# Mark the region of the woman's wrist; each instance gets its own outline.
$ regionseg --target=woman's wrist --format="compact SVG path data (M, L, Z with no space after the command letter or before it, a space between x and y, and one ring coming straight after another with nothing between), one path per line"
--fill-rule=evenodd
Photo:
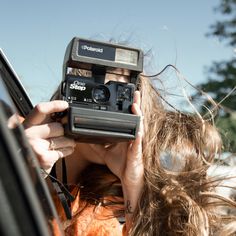
M127 214L132 214L135 210L138 204L138 201L140 197L142 188L139 187L141 186L133 187L135 186L130 187L122 185L123 195L124 196L125 212Z
M129 185L122 183L122 187L124 199L125 214L126 224L126 231L130 231L129 230L132 226L134 213L138 205L138 202L140 198L143 187L143 180L140 180L139 183L134 184L136 185Z

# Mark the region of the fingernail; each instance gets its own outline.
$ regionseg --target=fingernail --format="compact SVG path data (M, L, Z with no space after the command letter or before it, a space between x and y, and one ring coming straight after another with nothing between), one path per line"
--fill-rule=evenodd
M62 101L61 99L61 103L63 107L64 108L66 108L64 109L68 108L69 105L67 101Z
M72 154L74 152L74 148L70 147L66 147L68 148L62 148L61 151L62 152L64 157L65 157Z
M139 138L140 137L142 137L142 132L140 130L138 133Z

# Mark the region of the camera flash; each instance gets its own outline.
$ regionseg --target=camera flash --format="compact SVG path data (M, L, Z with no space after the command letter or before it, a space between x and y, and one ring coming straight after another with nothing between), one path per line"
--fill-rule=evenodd
M116 48L115 61L116 62L122 63L126 64L137 65L138 59L138 51L124 49L120 48Z

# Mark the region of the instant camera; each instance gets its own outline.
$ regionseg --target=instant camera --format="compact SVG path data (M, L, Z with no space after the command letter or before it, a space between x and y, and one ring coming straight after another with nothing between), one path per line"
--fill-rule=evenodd
M143 52L138 49L105 42L94 41L75 37L71 41L67 47L65 54L63 66L63 79L61 85L61 98L69 103L69 108L67 113L68 117L68 122L65 126L65 134L83 142L98 143L105 143L125 141L135 139L139 127L140 117L131 113L131 108L133 101L133 96L136 89L136 84L138 76L143 70ZM128 83L113 81L105 82L106 73L117 70L117 68L130 72Z

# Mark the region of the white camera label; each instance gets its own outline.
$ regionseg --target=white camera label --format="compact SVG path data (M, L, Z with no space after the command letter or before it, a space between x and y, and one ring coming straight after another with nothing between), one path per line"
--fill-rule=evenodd
M75 81L71 84L70 84L69 88L72 90L77 90L82 91L86 90L86 88L85 83L77 81Z

